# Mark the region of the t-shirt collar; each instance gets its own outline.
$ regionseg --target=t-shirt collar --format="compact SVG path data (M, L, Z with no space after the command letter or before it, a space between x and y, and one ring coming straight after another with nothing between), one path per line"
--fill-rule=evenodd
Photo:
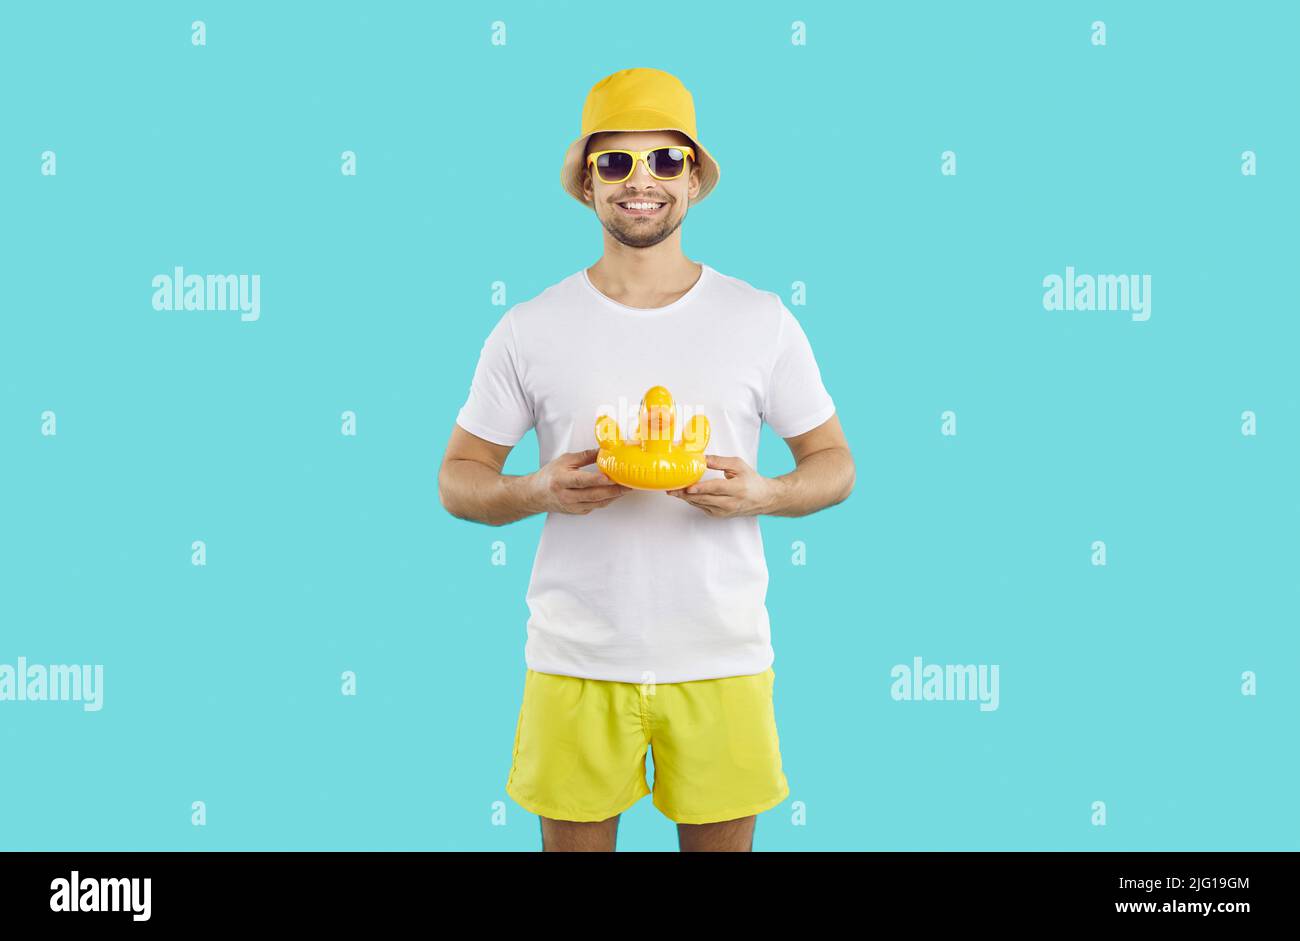
M665 306L654 308L638 308L625 305L610 298L597 289L590 279L585 266L580 270L580 281L597 300L617 311L631 315L650 316L671 312L685 305L700 293L706 282L712 275L711 267L701 262L702 270L694 285L677 300Z

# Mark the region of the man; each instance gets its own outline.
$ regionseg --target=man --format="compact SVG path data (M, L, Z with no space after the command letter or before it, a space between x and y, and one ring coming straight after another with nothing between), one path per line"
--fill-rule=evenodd
M506 312L487 338L439 473L440 500L457 517L496 526L546 512L528 593L525 687L506 792L541 819L543 850L614 850L619 814L650 792L644 775L647 750L654 751L654 805L677 823L681 850L750 851L756 815L788 797L773 714L773 671L759 515L802 516L845 500L854 486L854 463L805 334L779 297L684 257L680 231L689 206L702 200L718 181L719 169L696 135L693 99L677 79L657 69L628 69L595 84L584 107L582 135L570 146L561 172L565 190L593 210L605 231L602 258ZM641 395L658 384L668 388L681 408L708 417L707 471L695 486L666 491L632 489L597 470L596 418L616 417L625 438L635 436ZM763 420L787 441L797 465L792 473L769 479L754 471ZM537 429L541 468L528 475L501 474L510 449L532 427Z

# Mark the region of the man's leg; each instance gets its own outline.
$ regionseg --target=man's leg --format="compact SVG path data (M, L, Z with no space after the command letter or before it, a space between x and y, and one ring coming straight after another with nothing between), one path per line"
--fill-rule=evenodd
M593 822L579 822L540 817L543 851L615 852L618 823L621 815L616 815L603 821Z
M756 814L734 820L704 824L678 824L679 846L681 852L751 852Z

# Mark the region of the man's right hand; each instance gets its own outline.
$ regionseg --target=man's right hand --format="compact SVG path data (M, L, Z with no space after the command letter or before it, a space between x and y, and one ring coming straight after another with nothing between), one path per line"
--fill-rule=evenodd
M555 512L584 515L595 509L606 506L633 489L613 481L601 472L591 473L578 469L596 462L599 448L562 454L541 467L533 476L535 491L542 512Z

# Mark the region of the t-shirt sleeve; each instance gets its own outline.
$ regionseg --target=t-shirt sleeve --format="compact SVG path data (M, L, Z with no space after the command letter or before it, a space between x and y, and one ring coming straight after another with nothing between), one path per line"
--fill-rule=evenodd
M494 443L507 446L514 446L535 423L532 407L521 380L520 362L509 309L500 319L483 344L466 401L457 415L456 423L471 433Z
M767 387L764 406L764 419L781 438L794 437L818 427L835 413L835 405L824 385L810 344L799 322L774 294L780 307L781 320L777 335L775 357Z

